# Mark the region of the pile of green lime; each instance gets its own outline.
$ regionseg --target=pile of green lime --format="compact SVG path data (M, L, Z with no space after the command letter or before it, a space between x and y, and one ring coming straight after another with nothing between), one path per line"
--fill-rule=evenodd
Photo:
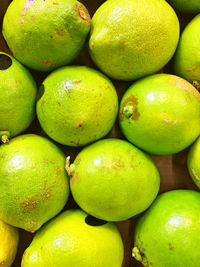
M29 267L130 267L138 261L145 267L200 267L200 223L200 55L199 51L200 39L200 15L193 17L184 13L196 14L200 13L200 5L198 0L125 0L90 1L64 0L12 0L3 18L2 33L10 53L0 52L0 241L0 266ZM190 186L183 181L180 186L175 186L179 176L173 178L173 188L168 185L176 167L183 171ZM171 155L179 153L177 157L184 154L184 161L178 167ZM187 20L187 25L179 23L179 15L182 21ZM169 165L161 167L167 158ZM28 239L24 233L29 232Z

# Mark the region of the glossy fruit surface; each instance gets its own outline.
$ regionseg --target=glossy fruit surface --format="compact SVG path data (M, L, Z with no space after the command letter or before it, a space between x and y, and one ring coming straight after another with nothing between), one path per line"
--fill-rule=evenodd
M119 80L134 80L157 72L170 60L174 53L179 39L179 21L174 11L166 1L160 0L128 0L124 1L120 0L110 0L104 2L97 10L92 19L92 25L89 43L90 55L97 66L105 73L112 78Z
M199 253L200 237L199 233L200 229L200 193L190 190L174 190L160 195L155 201L150 208L139 220L136 226L135 235L135 246L133 250L133 255L137 260L141 261L144 266L167 267L186 267L184 266L196 267L200 265L200 257Z
M35 105L37 88L34 80L30 73L19 62L9 55L2 52L0 52L0 138L2 138L2 141L7 141L6 139L14 136L22 132L29 126L33 119L35 115Z
M56 267L60 266L81 267L121 267L123 259L123 244L119 232L114 224L98 220L88 215L80 210L68 210L52 220L47 224L37 233L32 242L25 252L22 261L22 267Z
M50 0L46 1L40 0L14 0L8 8L3 20L3 34L6 41L14 56L25 65L31 68L42 71L49 71L56 68L56 67L70 63L79 53L82 48L90 28L90 16L84 5L78 1L74 0Z
M162 155L176 153L188 147L200 134L200 94L189 82L177 76L166 74L156 74L140 80L133 84L125 93L120 104L120 112L119 116L120 126L123 133L128 140L140 148L150 153Z
M118 139L106 139L97 142L85 148L79 153L74 162L74 163L67 168L69 176L71 174L70 185L73 197L79 206L88 213L95 217L109 221L118 221L125 220L147 209L155 198L158 192L160 183L160 179L158 171L153 161L149 156L126 141Z
M65 155L50 141L45 138L32 134L28 134L13 138L9 143L0 146L0 219L1 219L11 225L33 232L40 228L44 223L59 213L66 203L69 193L69 189L66 172L65 171Z
M37 104L37 115L42 128L54 140L62 144L72 146L80 146L85 145L103 137L110 131L114 124L117 116L118 108L118 98L114 86L108 78L96 70L83 66L68 66L59 69L50 74L43 83L41 89L42 95Z

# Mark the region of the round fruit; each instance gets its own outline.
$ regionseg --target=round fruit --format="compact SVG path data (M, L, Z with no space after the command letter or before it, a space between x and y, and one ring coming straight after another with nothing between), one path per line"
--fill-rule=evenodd
M10 267L12 264L15 258L17 251L19 239L19 233L17 229L12 227L0 220L0 266L6 267Z
M4 53L0 52L0 138L4 142L8 141L8 138L16 135L22 132L29 126L33 119L35 115L35 110L36 90L36 85L30 73L18 62L12 57Z
M200 253L199 255L200 237L199 233L200 231L200 193L189 190L175 190L163 194L159 196L150 208L137 223L135 231L135 246L133 249L133 256L145 266L166 267L182 267L186 266L195 267L200 266Z
M188 156L187 164L190 175L198 187L200 188L200 136L190 149Z
M6 41L14 56L24 64L31 68L42 71L49 71L59 66L70 63L79 53L85 41L90 28L90 16L84 5L75 0L50 0L46 1L42 0L14 0L8 8L3 21L3 34Z
M191 84L179 77L167 74L156 74L143 79L135 83L125 92L120 105L120 126L126 138L135 145L144 150L154 154L170 154L179 152L189 146L200 134L200 94Z
M61 68L55 71L48 76L41 87L41 97L37 103L37 115L42 128L52 139L62 144L72 146L79 146L87 144L103 137L110 131L115 122L118 111L118 98L113 84L102 74L97 71L84 66L72 66Z
M186 13L199 13L200 11L200 4L199 0L188 0L190 1L186 0L168 0L168 1L175 9L175 10Z
M174 11L166 1L160 0L128 0L124 1L120 0L109 0L102 4L95 14L92 20L92 26L89 44L90 54L93 60L98 67L109 76L115 79L122 80L133 80L157 72L170 60L174 53L179 39L179 21Z
M47 139L36 135L29 134L14 138L7 144L0 145L0 212L0 219L1 219L11 225L33 232L40 228L45 222L59 213L66 203L69 193L69 189L66 172L65 171L65 155L51 142Z
M174 59L175 67L175 73L191 82L196 80L200 80L200 56L199 52L200 38L200 34L199 30L200 26L200 15L197 15L186 27L183 32L181 36L180 40L175 56L175 61Z
M95 143L83 149L76 158L73 165L67 166L68 174L71 176L70 185L73 196L79 206L88 213L98 218L109 221L118 221L125 220L147 209L155 198L159 190L160 180L158 170L150 157L126 141L117 139L106 139Z
M22 261L22 267L43 267L50 266L48 267L59 266L82 267L121 267L123 259L123 246L120 234L114 224L99 220L90 216L79 210L68 210L57 217L47 224L36 234L30 246L25 252Z

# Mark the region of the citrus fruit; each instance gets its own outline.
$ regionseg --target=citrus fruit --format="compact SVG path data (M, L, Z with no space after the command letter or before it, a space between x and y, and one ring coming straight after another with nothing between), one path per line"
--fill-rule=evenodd
M133 256L145 266L168 267L182 267L186 266L195 267L200 266L200 257L199 253L200 237L199 233L200 231L200 193L190 190L175 190L163 194L158 197L147 212L140 218L136 226L135 233L135 246L133 249Z
M102 4L95 13L92 19L92 24L89 45L90 54L93 60L98 67L109 76L115 79L122 80L134 80L154 73L158 71L170 60L174 53L179 39L179 21L174 11L166 1L160 0L128 0L124 1L120 0L109 0Z
M121 267L123 259L123 246L121 238L116 226L112 223L108 223L104 221L98 220L88 215L80 210L68 210L57 217L43 227L39 231L34 238L31 244L27 249L24 254L22 262L22 267L47 267L63 266L78 267Z
M147 209L155 198L158 192L160 183L159 174L155 164L149 156L126 141L117 139L106 139L97 142L83 149L77 156L73 164L69 166L67 164L66 168L70 177L70 184L72 195L79 206L88 213L97 218L109 221L120 221L125 220Z
M198 187L200 188L200 136L195 143L194 143L190 149L188 156L187 163L188 168L190 175Z
M44 71L49 71L59 66L70 63L80 52L90 29L90 16L85 6L78 1L74 0L50 0L46 1L42 0L14 0L8 8L3 20L3 34L6 41L14 56L15 57L24 64L33 69Z
M189 0L191 1L185 0L168 0L169 3L173 6L175 10L186 13L199 13L200 11L200 4L199 0Z
M115 122L118 111L118 98L113 84L101 73L93 69L83 66L67 66L59 69L50 74L45 80L40 88L42 96L37 103L37 115L42 128L54 140L62 144L72 146L79 146L87 144L103 137L110 131Z
M120 126L123 133L128 140L140 148L154 154L170 154L179 152L187 147L197 138L200 133L200 94L191 84L178 76L166 74L156 74L142 79L133 84L125 93L120 104L120 112L119 116Z
M182 33L181 36L179 44L176 52L174 61L175 73L191 82L195 81L196 80L200 80L200 57L199 53L200 37L199 29L200 25L200 15L197 15L186 27Z
M36 87L36 85L30 73L18 62L12 57L0 51L0 137L4 143L5 142L8 141L8 138L12 137L22 132L29 126L33 119L35 115Z
M0 219L1 219L11 225L33 232L40 228L44 223L61 211L65 204L69 194L69 190L66 172L65 171L65 155L50 141L45 138L32 134L28 134L13 138L9 143L0 146L0 188L1 192L0 197Z
M19 234L18 230L0 220L0 266L6 267L10 267L12 264L15 258L17 251L19 239Z

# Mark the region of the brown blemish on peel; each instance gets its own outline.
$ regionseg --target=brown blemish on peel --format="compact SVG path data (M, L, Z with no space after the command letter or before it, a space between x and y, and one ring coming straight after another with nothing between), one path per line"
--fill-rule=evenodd
M83 123L82 120L80 123L79 121L77 125L79 128L82 127Z
M64 34L58 30L56 30L56 35L61 38L64 37Z
M84 24L90 24L91 19L89 14L87 10L84 5L80 4L78 4L74 6L74 8L75 12L79 14L80 18L86 23Z
M37 199L36 201L34 196L30 198L20 204L20 205L24 210L25 212L29 212L33 210L37 207L38 203L38 201Z
M56 170L59 174L60 170L59 167L56 166Z
M47 60L45 60L41 62L44 64L42 65L49 66L47 67L51 66L51 61Z
M77 84L81 83L81 80L77 80L73 81L73 84Z
M168 244L170 250L173 250L174 248L170 242Z
M0 261L0 265L4 265L6 263L4 259L1 263Z
M125 116L126 111L126 107L128 104L132 105L133 109L133 112L131 116L129 117L133 120L138 120L140 116L140 114L138 110L138 98L133 95L129 96L123 103L122 110L120 113L120 121L124 121L123 120Z

